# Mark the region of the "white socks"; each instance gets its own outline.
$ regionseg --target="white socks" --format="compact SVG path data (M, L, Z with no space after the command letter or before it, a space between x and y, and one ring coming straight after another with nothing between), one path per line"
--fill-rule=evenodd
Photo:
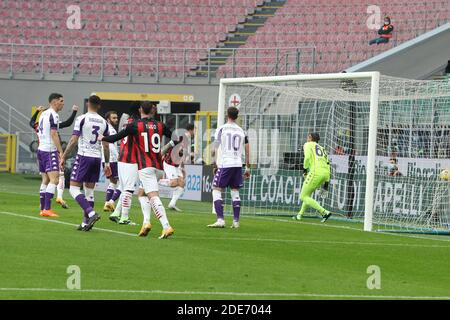
M179 187L175 187L173 193L172 198L169 204L169 207L175 206L178 199L182 196L184 192L184 189L185 188L177 186Z
M85 196L88 202L94 202L94 189L88 188L86 187L84 188Z
M123 193L122 193L119 198L114 211L113 214L115 215L119 215L119 216L121 215L122 205L122 201Z
M128 219L129 217L129 212L131 207L132 199L132 193L128 191L124 191L126 192L123 192L121 197L122 211L122 219Z
M41 183L40 189L40 193L45 193L48 185L42 184Z
M70 186L69 192L73 199L76 199L77 196L81 194L82 194L80 190L80 187L74 186Z
M170 227L169 221L168 221L164 206L163 205L159 197L155 196L150 199L150 204L157 218L159 219L162 226L164 230Z
M52 183L49 183L46 188L45 192L48 193L50 193L54 195L57 187L57 185Z
M63 194L65 186L65 179L64 175L60 175L59 180L59 182L57 188L57 199L61 199L63 198Z
M145 224L149 224L150 222L151 208L150 201L147 196L140 196L139 199L141 205L141 209L144 217L143 223Z

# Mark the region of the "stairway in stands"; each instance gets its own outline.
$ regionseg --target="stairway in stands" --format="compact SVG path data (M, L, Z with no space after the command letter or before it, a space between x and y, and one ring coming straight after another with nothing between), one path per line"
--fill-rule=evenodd
M230 32L225 40L218 43L216 48L211 49L210 58L207 57L200 60L200 66L192 69L191 76L198 77L208 77L208 75L214 77L219 67L226 64L228 58L233 55L233 49L236 49L245 44L248 37L256 33L257 29L263 26L267 19L274 16L276 11L284 6L286 0L274 0L270 1L266 1L262 4L256 7L253 13L247 14L245 20L237 25L235 31Z

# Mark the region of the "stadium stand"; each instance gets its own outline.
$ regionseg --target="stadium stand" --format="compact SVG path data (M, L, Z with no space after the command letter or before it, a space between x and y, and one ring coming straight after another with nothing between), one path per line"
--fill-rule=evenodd
M259 0L205 0L105 1L74 0L70 3L81 7L82 25L80 30L69 30L66 25L69 15L66 3L48 0L19 1L3 0L0 5L0 71L46 73L56 73L115 76L153 76L174 77L191 72L208 56L208 48L219 48L245 25L248 17L258 17L256 9L264 4L278 2ZM287 65L289 60L303 60L294 54L270 50L257 52L249 49L264 48L289 48L307 47L314 48L314 62L301 68L301 72L336 72L434 28L450 20L450 5L448 0L410 1L405 0L395 1L381 0L377 2L384 14L389 14L395 27L394 36L390 44L368 47L367 42L375 32L367 29L366 23L370 1L308 0L280 0L280 7L241 44L233 57L228 56L218 71L217 76L236 74L247 76L255 74L255 55L261 56L258 65L260 75L269 73L273 68L264 62L269 61ZM297 73L298 67L284 70L285 73ZM11 56L15 64L10 68Z
M249 48L314 46L317 53L314 72L319 73L328 72L340 72L353 65L435 28L450 21L450 2L446 0L414 1L402 0L397 1L383 0L378 1L356 0L345 1L335 0L287 0L285 5L280 9L253 35L249 37L243 48ZM379 6L383 14L390 16L395 27L393 40L389 44L368 47L368 41L375 36L375 31L369 30L366 24L368 18L367 7L374 4ZM230 74L229 66L220 67L219 74ZM241 51L236 59L246 59ZM310 68L307 72L313 72Z

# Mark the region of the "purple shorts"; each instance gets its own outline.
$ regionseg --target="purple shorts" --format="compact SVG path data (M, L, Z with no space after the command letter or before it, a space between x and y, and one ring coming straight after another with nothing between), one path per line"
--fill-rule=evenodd
M213 187L224 189L228 187L235 189L239 189L243 187L243 180L242 167L231 167L229 168L218 168L213 181Z
M39 167L39 172L42 173L57 171L59 172L59 155L57 151L52 152L48 152L39 150L37 152L37 156Z
M119 178L118 173L118 163L116 162L110 162L110 166L112 174L111 175L111 176L105 178L110 178L117 179ZM104 163L102 163L102 167L104 168Z
M98 182L100 176L101 162L101 158L90 157L79 155L78 154L72 168L71 181L79 182L94 183Z

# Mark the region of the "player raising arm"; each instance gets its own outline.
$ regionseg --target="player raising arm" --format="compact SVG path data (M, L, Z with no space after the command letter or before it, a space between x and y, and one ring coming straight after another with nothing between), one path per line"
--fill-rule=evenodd
M163 229L160 239L167 238L174 234L174 229L170 225L163 205L159 197L159 191L157 175L163 169L161 157L161 143L163 135L171 139L172 134L170 130L162 123L152 118L154 107L150 104L142 104L139 109L141 114L141 118L126 126L126 128L115 135L107 137L100 135L98 139L102 141L111 143L127 137L133 140L136 146L138 169L138 175L146 195L149 198L152 209L162 225ZM146 234L152 228L148 217L144 217L144 223L140 233ZM171 141L171 147L175 146L175 142Z
M327 154L323 147L318 144L320 137L318 133L310 133L308 136L303 148L304 152L304 175L305 179L302 186L300 197L302 204L300 212L292 218L296 220L301 220L305 211L309 207L311 207L318 211L322 216L322 222L325 222L331 215L331 213L325 209L316 201L311 196L314 192L323 185L324 190L328 190L328 187L330 179L330 166Z
M65 187L65 181L64 172L60 171L59 176L59 181L57 187L57 194L56 203L60 204L64 209L68 209L68 205L63 199L63 194ZM36 110L29 122L30 126L35 130L38 135L39 133L39 123L36 121L38 116L41 111L44 111L45 107L39 105ZM72 113L70 117L65 121L59 123L58 128L61 129L71 126L75 119L78 110L78 106L73 105L72 109Z
M37 133L39 141L39 145L37 153L37 157L39 165L39 170L42 177L42 181L40 189L40 198L41 206L40 215L46 217L59 217L51 208L51 202L57 187L59 179L59 166L58 168L59 158L63 152L58 132L59 128L59 117L58 113L64 108L64 99L62 95L58 93L51 93L48 100L50 107L41 114L37 128Z
M238 116L239 110L233 106L227 109L228 122L216 130L215 142L213 150L213 158L216 153L216 149L220 148L220 155L217 159L217 170L214 176L212 193L214 206L217 217L217 221L213 224L208 225L208 227L215 228L224 228L225 226L222 193L228 186L231 190L231 194L233 210L233 219L232 228L239 228L240 208L241 200L240 202L239 189L243 186L242 163L242 153L245 148L245 153L246 167L244 175L247 180L250 176L249 159L250 159L248 139L243 129L235 122Z

